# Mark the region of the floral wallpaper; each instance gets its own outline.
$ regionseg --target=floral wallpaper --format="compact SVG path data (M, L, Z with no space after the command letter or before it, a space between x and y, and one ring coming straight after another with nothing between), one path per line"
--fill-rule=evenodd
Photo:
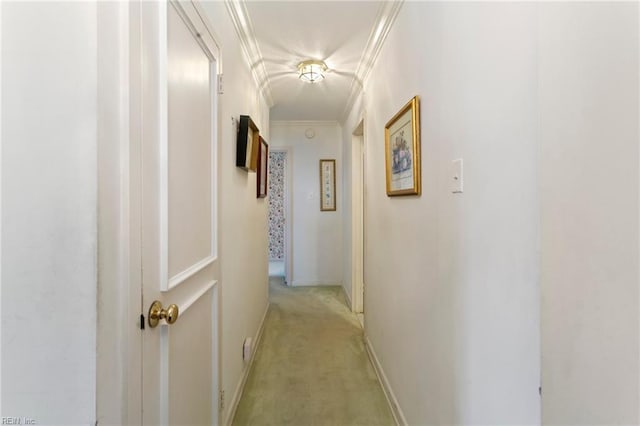
M284 260L284 237L285 215L284 196L286 152L269 152L269 163L268 167L269 175L268 179L269 209L269 259L273 261L278 260Z

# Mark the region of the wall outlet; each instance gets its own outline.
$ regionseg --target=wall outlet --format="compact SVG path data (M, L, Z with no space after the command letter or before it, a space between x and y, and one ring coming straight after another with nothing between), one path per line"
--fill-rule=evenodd
M243 347L243 359L245 362L249 360L251 356L252 352L252 339L253 338L249 337L244 340Z
M451 193L463 193L463 159L457 159L452 162L450 177L451 181Z

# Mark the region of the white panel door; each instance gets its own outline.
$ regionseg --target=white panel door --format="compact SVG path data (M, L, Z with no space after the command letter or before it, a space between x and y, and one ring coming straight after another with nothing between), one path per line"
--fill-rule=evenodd
M142 212L141 216L142 264L142 303L145 327L142 333L142 416L144 424L163 425L217 424L218 420L217 390L218 270L216 227L216 109L217 97L216 46L193 3L142 2L141 6L142 72ZM149 310L154 301L159 301L165 311L153 312ZM173 305L178 307L177 321L171 323L174 311L169 308Z

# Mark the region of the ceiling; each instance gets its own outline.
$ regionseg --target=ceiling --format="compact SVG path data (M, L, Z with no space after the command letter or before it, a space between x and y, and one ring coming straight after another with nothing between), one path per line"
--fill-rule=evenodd
M400 1L253 1L227 0L227 6L231 15L256 79L265 97L272 106L270 113L271 120L291 121L300 120L329 120L342 121L361 87L361 82L366 76L399 9ZM309 59L321 59L330 67L323 82L311 84L303 82L298 78L297 63Z

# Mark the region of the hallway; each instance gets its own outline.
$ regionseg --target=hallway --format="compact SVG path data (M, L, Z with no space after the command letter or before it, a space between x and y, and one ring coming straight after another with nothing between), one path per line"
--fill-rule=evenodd
M0 1L0 415L3 424L74 425L390 425L640 425L640 0L527 2L247 0ZM366 316L365 327L347 307ZM272 209L277 215L275 231L270 231ZM269 271L287 280L269 281Z
M284 286L281 277L270 278L270 310L264 325L265 329L234 420L233 425L394 425L391 412L366 351L361 328L356 317L346 306L341 287L319 287L291 288Z

